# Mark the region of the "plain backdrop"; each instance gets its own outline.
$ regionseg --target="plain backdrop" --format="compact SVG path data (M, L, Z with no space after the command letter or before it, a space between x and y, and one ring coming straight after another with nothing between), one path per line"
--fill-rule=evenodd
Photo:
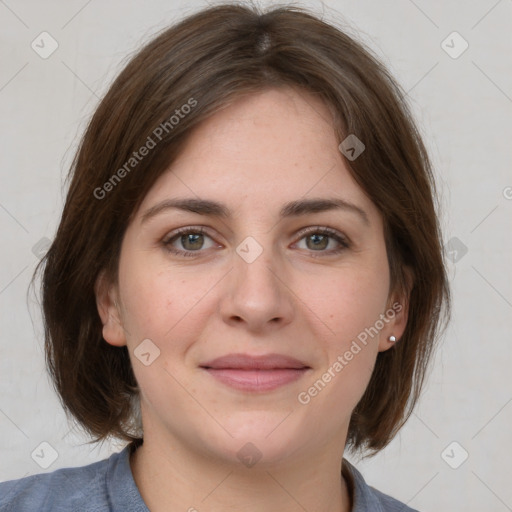
M381 58L409 94L411 105L435 166L442 206L441 217L454 302L452 321L441 342L418 407L390 446L372 459L358 460L348 457L364 475L368 483L424 512L459 511L512 511L512 428L512 342L511 338L512 316L512 184L511 161L512 125L512 0L451 1L395 0L384 2L365 0L323 1L299 2L367 43ZM64 179L86 121L129 55L164 27L203 6L207 2L120 0L24 1L0 0L0 107L1 153L0 222L1 233L0 274L0 480L8 480L63 467L85 465L104 458L121 449L123 444L92 445L69 423L50 384L44 365L42 331L38 304L27 289L34 267L56 231L66 191ZM47 50L59 46L45 59L31 45L44 36ZM43 448L55 458L47 468L42 468L36 456Z

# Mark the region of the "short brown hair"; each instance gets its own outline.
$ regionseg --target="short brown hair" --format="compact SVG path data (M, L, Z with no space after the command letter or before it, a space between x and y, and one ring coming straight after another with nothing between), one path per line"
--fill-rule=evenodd
M399 343L389 350L379 353L369 385L352 414L346 444L352 451L367 449L372 456L388 444L409 417L422 389L424 378L442 327L443 312L449 318L450 294L445 270L433 175L427 152L410 113L405 94L372 52L340 29L325 22L303 8L284 5L264 13L252 6L226 4L199 10L157 36L131 58L96 109L83 136L69 174L71 181L55 239L34 272L35 276L43 263L42 300L47 366L64 407L97 442L111 436L140 443L141 435L134 408L138 398L138 388L126 347L113 347L104 340L93 286L103 271L111 283L116 283L121 243L126 229L147 192L178 155L192 129L215 112L242 95L255 93L270 87L293 87L320 97L330 109L340 143L351 133L364 142L365 150L357 159L345 161L352 175L382 213L392 290L407 291L409 311L407 326ZM150 138L157 144L138 161L129 160ZM175 123L170 119L182 105L195 105Z

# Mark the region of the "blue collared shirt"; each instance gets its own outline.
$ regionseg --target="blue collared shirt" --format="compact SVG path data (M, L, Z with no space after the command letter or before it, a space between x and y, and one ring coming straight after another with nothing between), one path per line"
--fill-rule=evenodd
M150 512L140 494L132 475L129 459L131 445L127 445L121 452L112 454L109 458L82 467L70 468L62 468L49 473L43 473L0 483L0 512ZM399 501L367 485L361 473L345 459L343 459L344 470L353 499L352 512L418 512Z

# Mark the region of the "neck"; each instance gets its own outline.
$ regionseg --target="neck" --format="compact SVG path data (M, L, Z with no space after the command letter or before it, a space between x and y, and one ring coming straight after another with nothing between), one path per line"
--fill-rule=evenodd
M299 510L330 512L350 512L352 508L352 484L343 477L341 470L341 458L327 458L306 454L291 461L262 466L258 463L251 467L244 467L241 463L221 462L195 450L185 448L177 442L162 444L153 436L146 436L144 442L130 455L130 463L133 476L142 497L151 512L162 512L170 510L224 512L228 510L292 512Z

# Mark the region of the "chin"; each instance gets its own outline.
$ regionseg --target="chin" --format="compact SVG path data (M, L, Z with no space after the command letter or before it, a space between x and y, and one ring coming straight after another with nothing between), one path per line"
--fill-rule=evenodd
M305 444L304 433L299 433L291 414L288 418L289 412L250 411L237 414L230 417L229 421L221 423L231 435L224 432L221 439L217 439L219 451L224 454L229 453L229 463L244 464L248 467L257 464L259 468L269 467L289 457ZM207 442L213 438L209 437Z

